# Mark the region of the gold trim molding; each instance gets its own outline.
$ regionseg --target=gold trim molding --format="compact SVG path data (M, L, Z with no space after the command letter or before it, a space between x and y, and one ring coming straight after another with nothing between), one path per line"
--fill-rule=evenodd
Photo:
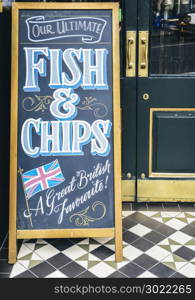
M195 180L138 180L138 188L137 193L138 201L143 202L149 201L158 202L195 202Z

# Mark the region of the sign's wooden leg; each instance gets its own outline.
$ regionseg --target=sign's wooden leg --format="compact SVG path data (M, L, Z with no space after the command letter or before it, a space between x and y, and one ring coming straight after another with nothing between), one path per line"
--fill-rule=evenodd
M9 232L9 243L8 248L9 246L8 255L8 262L9 264L13 264L16 263L17 259L17 246L16 231L14 230L14 231L10 232L12 231Z
M17 260L17 256L16 258L17 254L16 247L15 245L15 252L12 248L12 250L9 249L9 256L8 263L11 264L15 264Z
M116 262L121 262L123 259L123 253L122 238L122 234L121 230L117 233L116 231L115 240L115 258Z
M16 259L16 253L13 253L13 251L9 251L9 258L8 263L11 264L15 264L17 260Z
M115 212L115 258L116 262L121 262L123 259L123 252L122 235L122 203L121 199L116 203ZM119 185L120 187L120 182Z

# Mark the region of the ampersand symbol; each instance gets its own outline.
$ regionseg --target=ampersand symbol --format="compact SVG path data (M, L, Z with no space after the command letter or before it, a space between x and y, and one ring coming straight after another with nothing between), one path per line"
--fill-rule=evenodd
M77 110L76 106L80 101L80 100L79 96L75 93L72 92L74 91L70 88L64 89L66 88L60 88L62 89L57 89L53 94L53 98L56 100L52 101L52 102L50 106L50 111L52 115L56 118L60 120L71 120L75 118L77 114ZM62 107L65 112L62 112L62 110L61 112Z

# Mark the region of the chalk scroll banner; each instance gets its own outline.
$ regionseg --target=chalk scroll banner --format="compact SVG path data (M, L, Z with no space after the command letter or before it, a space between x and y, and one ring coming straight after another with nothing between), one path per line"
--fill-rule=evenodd
M118 14L118 4L98 3L75 4L27 3L13 3L13 10L12 95L11 137L10 204L9 263L16 262L16 240L30 238L97 237L115 237L116 245L116 261L122 260L121 240L121 207L120 116Z

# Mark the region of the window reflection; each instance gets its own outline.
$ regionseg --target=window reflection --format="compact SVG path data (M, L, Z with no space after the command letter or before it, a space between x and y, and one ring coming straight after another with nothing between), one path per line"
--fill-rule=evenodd
M170 74L175 75L195 75L195 0L152 0L152 15L151 38L150 61L150 73L153 74L166 75Z

